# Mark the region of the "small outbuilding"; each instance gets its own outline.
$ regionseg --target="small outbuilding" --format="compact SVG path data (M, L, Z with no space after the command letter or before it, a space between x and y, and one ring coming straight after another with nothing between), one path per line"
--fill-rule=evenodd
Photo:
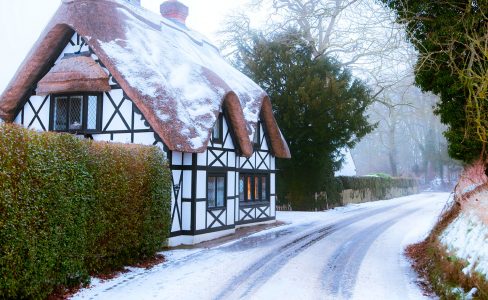
M187 28L185 22L189 8L177 1L168 1L161 4L161 17L140 7L139 1L115 0L63 0L61 5L0 98L0 118L7 122L14 122L35 130L67 132L96 140L156 145L163 150L170 164L173 182L171 215L172 221L170 245L190 244L231 233L239 226L275 221L275 158L290 158L290 152L274 118L270 99L258 85L227 63L220 55L218 50L201 35Z

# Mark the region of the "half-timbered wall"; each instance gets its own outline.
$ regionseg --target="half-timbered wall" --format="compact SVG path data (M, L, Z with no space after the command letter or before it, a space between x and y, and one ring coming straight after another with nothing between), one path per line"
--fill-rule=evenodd
M259 145L252 157L248 158L238 156L234 144L232 131L224 116L222 124L222 141L216 142L211 141L204 153L193 154L172 152L173 179L181 184L179 188L183 191L178 195L175 207L172 212L174 216L183 215L179 225L173 222L173 235L185 234L189 235L207 233L221 230L234 228L238 225L271 220L275 219L275 159L270 153L266 136L265 128L261 125L259 132ZM241 172L248 174L267 174L269 178L269 200L265 201L245 203L240 201L239 192L239 176ZM225 206L221 208L209 208L207 200L207 177L212 174L225 174L226 180L226 193ZM181 231L174 231L179 227Z
M259 143L252 157L248 158L238 156L233 139L233 133L224 116L222 122L222 139L218 141L211 140L206 152L196 154L167 151L159 137L154 132L141 113L110 74L111 91L103 93L101 130L91 135L96 141L108 141L159 146L167 155L171 166L173 183L171 215L172 219L171 236L203 234L226 229L231 229L243 224L271 220L275 218L275 158L270 154L264 126L259 125ZM41 131L49 131L51 100L50 96L38 96L34 94L28 98L18 112L15 122L29 128ZM269 201L246 203L239 201L239 176L240 172L269 175ZM225 174L226 187L224 208L209 208L207 198L207 176L214 173ZM85 43L82 38L75 33L69 43L58 58L59 61L66 55L77 53L88 53L109 74L104 65Z
M253 154L250 158L243 157L239 157L238 167L242 173L268 174L269 178L269 202L259 202L255 204L241 205L236 218L236 224L243 224L255 222L258 220L267 220L275 218L275 204L276 200L275 181L276 170L275 165L275 157L271 155L265 129L259 121L260 126L258 131L259 137L258 139L259 143Z

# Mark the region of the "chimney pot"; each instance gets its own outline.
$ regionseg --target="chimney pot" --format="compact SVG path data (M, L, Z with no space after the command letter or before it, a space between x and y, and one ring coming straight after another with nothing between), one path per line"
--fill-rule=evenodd
M181 25L186 26L186 19L189 13L189 9L187 6L176 0L170 0L163 2L160 6L160 11L162 16L171 20Z

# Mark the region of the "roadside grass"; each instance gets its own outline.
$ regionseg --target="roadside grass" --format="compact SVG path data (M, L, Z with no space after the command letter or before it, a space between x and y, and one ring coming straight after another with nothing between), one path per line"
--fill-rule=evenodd
M447 251L446 247L441 244L439 240L440 235L455 218L459 215L461 210L460 206L457 202L453 202L452 206L444 211L439 220L427 238L422 242L408 246L405 251L406 255L411 259L413 268L415 269L421 278L419 284L427 294L436 294L442 299L484 299L488 300L488 281L482 274L473 271L464 273L463 270L469 263L452 255Z

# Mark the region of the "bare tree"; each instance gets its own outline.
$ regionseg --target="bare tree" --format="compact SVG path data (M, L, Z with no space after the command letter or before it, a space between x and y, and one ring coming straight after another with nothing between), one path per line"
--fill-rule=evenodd
M290 27L297 29L304 33L306 39L315 45L314 57L326 56L336 58L356 76L368 83L374 93L376 103L369 113L373 122L379 122L379 128L366 137L352 152L359 169L363 173L383 171L395 175L413 175L413 172L425 177L428 169L432 169L434 159L429 153L437 153L439 157L445 154L445 140L442 136L443 127L431 111L437 98L431 95L424 95L414 86L412 77L417 55L412 46L406 42L404 26L395 22L396 15L373 0L250 0L246 7L239 12L228 17L221 33L221 43L223 51L234 63L239 64L237 45L241 50L250 44L253 34L272 35ZM434 139L436 146L432 150L429 145ZM435 171L431 177L439 176Z
M459 170L459 163L449 158L447 151L447 142L442 133L446 128L433 113L433 108L438 100L437 96L431 94L423 93L411 83L413 79L409 78L382 94L382 103L377 103L370 111L371 121L379 121L379 125L376 131L362 140L352 152L359 174L365 174L383 172L394 175L403 175L419 177L426 183L438 178L446 183L454 180Z
M312 42L315 46L314 56L318 57L323 55L336 58L345 66L353 70L354 75L361 78L371 86L378 95L386 89L406 76L411 72L411 65L415 58L411 47L405 41L403 28L395 22L395 16L387 9L371 0L250 0L244 9L228 17L221 32L221 42L223 53L238 63L234 56L238 45L242 46L249 42L251 36L259 30L260 34L271 35L290 27L300 30L308 41ZM254 12L266 12L260 14Z

